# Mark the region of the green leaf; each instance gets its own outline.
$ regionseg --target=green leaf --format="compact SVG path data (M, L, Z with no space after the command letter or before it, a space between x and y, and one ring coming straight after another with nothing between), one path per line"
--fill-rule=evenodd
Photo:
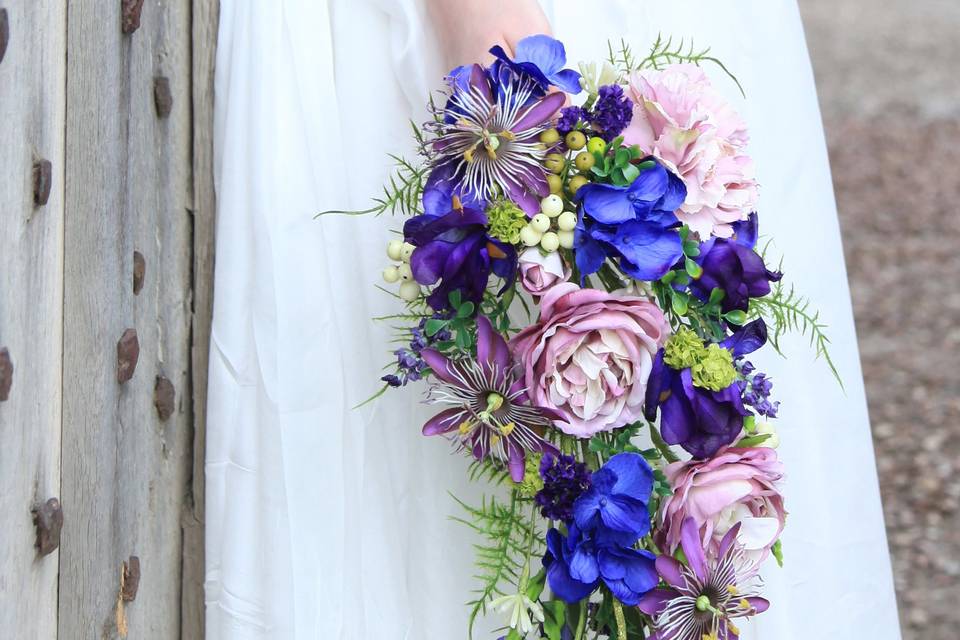
M671 304L673 311L679 315L686 315L689 307L688 303L689 299L687 294L679 293L675 293L671 300Z
M708 302L711 306L719 304L725 297L725 291L719 288L714 287L711 291Z
M760 435L744 437L736 443L736 447L746 448L758 446L771 437L771 434L760 434Z
M615 166L621 168L629 164L631 159L629 150L622 148L618 148L615 154Z
M437 319L428 319L425 325L425 331L430 338L438 333L447 326L448 322L447 320Z
M450 303L453 308L459 308L461 301L461 294L460 290L454 290L449 293L448 298Z
M745 312L740 310L733 310L724 314L723 313L723 318L731 324L735 325L740 326L744 324L747 316Z
M566 604L559 600L552 600L547 602L543 603L544 613L544 630L547 635L548 640L561 640L563 628L566 622Z
M697 279L703 274L703 270L701 266L689 257L685 259L684 267L686 271L692 279Z
M457 317L462 319L471 317L474 313L475 307L474 303L471 301L467 301L460 306L457 310Z
M778 564L782 568L784 565L784 561L782 549L782 543L779 538L774 544L771 549L771 553L775 558Z
M537 574L528 580L527 587L525 592L526 596L533 601L537 601L544 589L546 576L545 569L541 569Z
M621 169L621 171L624 179L626 183L630 184L640 175L640 171L636 165L628 164Z

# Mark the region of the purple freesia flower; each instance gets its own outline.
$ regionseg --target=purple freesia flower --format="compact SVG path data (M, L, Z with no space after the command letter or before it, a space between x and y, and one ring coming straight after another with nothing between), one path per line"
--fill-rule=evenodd
M752 616L769 609L769 601L759 596L755 564L748 560L743 548L736 540L741 524L733 526L722 539L716 560L708 562L701 543L698 525L692 517L683 522L681 530L681 544L688 564L683 564L667 554L656 558L656 569L668 586L648 591L639 601L640 610L653 617L655 632L647 640L701 640L708 637L726 640L738 640L739 631L732 619Z
M539 470L545 486L535 495L535 502L541 509L541 515L549 520L570 521L573 517L573 504L591 485L591 475L587 466L570 455L553 456L548 454L543 456Z
M576 197L581 207L574 243L575 258L582 277L597 272L607 258L619 259L621 270L637 280L656 280L665 275L683 254L681 238L675 228L678 224L674 211L683 203L686 192L683 182L654 160L652 165L642 171L628 187L594 183L585 185L578 190Z
M475 208L457 207L442 215L424 214L408 219L404 226L404 239L416 247L411 257L410 265L414 278L418 283L428 286L440 282L427 299L430 306L437 311L449 308L448 294L453 291L460 291L464 299L480 306L491 272L506 280L500 294L512 285L517 269L517 254L514 247L488 235L486 231L487 218L484 212Z
M515 202L531 216L539 212L539 200L549 194L545 168L541 165L546 152L538 138L549 120L563 104L565 97L561 92L538 97L535 81L525 78L505 86L494 84L486 70L479 65L472 65L451 80L450 96L444 108L436 112L438 118L423 125L433 134L429 144L433 153L432 171L442 171L438 182L428 183L428 189L439 185L440 180L450 184L441 186L452 194L469 195L465 202L488 200L502 193Z
M679 445L696 458L708 458L714 455L720 448L733 442L741 432L744 418L750 414L743 404L741 386L735 381L724 389L716 391L694 385L690 368L677 371L664 362L664 350L661 349L655 358L648 381L644 409L647 420L654 421L659 408L661 434L666 443ZM730 349L735 359L759 349L766 340L766 326L759 319L742 328L719 346Z
M431 387L428 396L429 403L451 405L429 420L423 427L423 435L449 435L462 448L470 451L477 460L491 457L506 463L513 481L520 482L524 479L526 451L558 455L558 450L537 433L552 426L552 420L560 417L551 411L530 405L521 379L517 378L506 340L495 331L487 318L481 315L477 319L477 359L450 360L434 349L423 349L421 356L431 369L438 382Z
M701 244L700 255L695 259L703 269L703 274L689 285L691 292L701 300L708 300L713 289L721 289L725 294L721 302L722 311L747 310L750 298L762 297L770 293L770 282L780 281L782 274L767 269L762 258L754 249L757 236L757 213L752 213L748 220L733 224L735 236L729 239L713 237Z
M499 64L507 67L519 76L532 78L542 91L546 91L550 86L554 86L567 93L575 95L581 91L580 80L580 73L571 69L564 69L566 62L566 54L564 44L548 35L540 34L526 37L517 42L515 56L512 60L500 45L490 48L490 53L496 57Z
M612 84L599 87L598 98L589 116L594 130L604 139L609 142L619 135L630 124L633 114L633 102L624 95L623 87L617 84Z

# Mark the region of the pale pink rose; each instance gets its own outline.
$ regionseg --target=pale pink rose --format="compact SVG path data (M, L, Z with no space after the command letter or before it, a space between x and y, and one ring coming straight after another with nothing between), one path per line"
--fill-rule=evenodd
M669 332L669 326L659 308L645 298L617 295L593 289L581 289L573 282L554 285L540 301L540 321L520 332L511 342L514 357L524 368L524 382L533 404L556 410L564 419L555 421L556 426L567 434L585 437L634 422L641 417L646 385L654 357Z
M538 248L532 247L521 252L518 260L520 276L520 283L524 290L533 295L542 296L552 287L569 279L572 271L564 262L557 251L543 255Z
M712 87L703 70L693 64L670 65L661 71L645 70L633 74L626 92L634 102L633 119L623 134L626 143L639 145L642 151L657 158L681 177L687 188L686 200L677 213L678 218L705 240L710 236L729 237L732 233L731 223L746 219L755 209L758 197L758 186L755 180L753 162L744 150L748 140L746 124L727 101Z
M680 545L681 525L686 518L693 518L700 527L704 548L715 554L725 534L738 522L741 526L738 538L754 561L762 561L783 531L786 514L778 485L782 477L782 467L774 450L766 447L722 449L714 458L706 460L678 462L667 465L665 473L674 493L663 501L659 515L661 522L658 541L667 552L672 553Z

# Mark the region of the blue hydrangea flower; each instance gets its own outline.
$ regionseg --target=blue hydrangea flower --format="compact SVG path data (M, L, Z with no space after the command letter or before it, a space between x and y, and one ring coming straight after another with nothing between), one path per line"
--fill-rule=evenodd
M566 62L566 54L564 44L548 35L539 34L526 37L517 42L515 58L511 59L501 46L497 45L489 50L496 58L495 67L501 65L507 67L519 76L527 76L534 79L542 90L546 91L550 86L554 86L569 94L577 94L581 91L580 80L580 73L571 69L564 69Z

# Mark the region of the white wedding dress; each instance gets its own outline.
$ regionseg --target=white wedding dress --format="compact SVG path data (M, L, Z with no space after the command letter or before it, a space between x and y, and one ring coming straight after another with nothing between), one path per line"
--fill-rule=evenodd
M384 266L390 219L332 217L313 220L315 212L333 208L365 208L389 171L387 152L411 153L409 118L424 119L424 100L443 74L422 9L415 0L222 0L216 76L216 182L219 206L208 420L206 597L208 640L456 640L464 637L472 570L471 535L447 517L458 510L447 491L472 500L480 491L465 480L466 462L443 441L419 435L427 410L419 404L415 388L392 393L358 410L350 409L379 387L380 366L389 358L388 329L367 319L396 310L395 301L374 287ZM771 610L742 626L747 639L897 640L899 629L850 303L828 165L811 70L795 0L620 1L588 2L544 2L556 36L566 43L569 63L604 58L607 40L623 37L642 50L660 32L708 46L740 78L747 100L715 67L708 70L749 122L761 189L761 232L775 239L788 279L812 299L830 325L832 352L847 388L842 391L799 336L786 341L787 361L766 350L761 364L773 377L782 408L780 452L789 473L786 489L790 516L784 539L785 568L765 567ZM494 614L486 627L502 623Z

